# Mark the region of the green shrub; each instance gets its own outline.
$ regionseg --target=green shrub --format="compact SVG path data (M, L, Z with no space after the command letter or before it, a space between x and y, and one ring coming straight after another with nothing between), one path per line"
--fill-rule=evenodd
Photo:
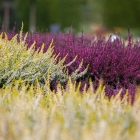
M66 68L68 66L75 61L75 57L69 64L65 65L64 64L66 56L62 59L58 59L59 55L54 54L52 45L53 39L46 53L43 53L43 49L44 43L42 46L40 50L36 51L34 50L35 46L35 42L33 43L29 49L27 49L27 45L25 39L26 41L27 33L23 38L22 30L21 28L20 34L15 35L11 40L8 40L7 36L5 33L1 33L0 36L0 85L1 88L4 84L7 85L14 79L18 79L20 78L25 82L34 83L37 78L40 84L44 84L44 80L49 76L51 81L55 79L58 82L65 82L68 78L68 72ZM79 68L73 72L71 76L75 79L85 73L87 69L82 72L78 74L77 73L79 72L80 68Z

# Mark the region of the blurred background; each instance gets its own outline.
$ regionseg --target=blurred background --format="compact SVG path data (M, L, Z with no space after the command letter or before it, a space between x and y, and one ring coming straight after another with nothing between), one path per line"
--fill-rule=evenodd
M109 32L116 32L122 35L127 31L129 25L131 32L135 35L140 35L140 0L0 0L0 26L6 31L13 30L11 29L15 26L17 30L20 30L22 22L24 23L24 31L29 31L33 32L35 31L44 32L48 31L49 32L56 33L60 31L65 32L72 26L74 32L80 32L82 31L87 34L92 35L96 34L97 35L106 34Z

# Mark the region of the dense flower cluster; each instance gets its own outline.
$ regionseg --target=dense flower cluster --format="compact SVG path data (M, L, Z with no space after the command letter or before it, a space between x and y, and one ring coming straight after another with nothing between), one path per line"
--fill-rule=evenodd
M102 79L106 87L107 94L110 96L116 93L114 92L118 89L123 88L122 95L123 97L123 91L127 89L129 89L129 91L134 91L136 82L137 83L139 83L140 75L140 43L139 41L135 42L134 43L132 37L128 31L128 38L127 40L123 40L119 38L115 38L112 42L111 38L106 39L102 38L96 38L88 39L82 34L79 36L72 33L71 29L70 27L69 33L66 34L62 33L55 34L45 33L46 34L37 33L29 34L26 41L28 45L28 49L34 41L36 42L36 46L38 46L34 49L38 50L40 45L41 46L43 42L45 44L44 49L44 53L45 53L53 37L54 41L53 44L55 53L60 54L61 59L62 58L67 55L68 55L66 59L65 64L70 62L76 56L78 57L77 58L75 62L71 65L67 67L69 74L71 74L79 65L81 61L82 60L83 60L83 64L79 72L83 70L89 65L87 73L83 76L76 80L85 83L87 83L87 79L90 79L89 78L93 81L95 88L99 80ZM8 34L10 39L13 33L12 34ZM131 92L132 95L135 92Z

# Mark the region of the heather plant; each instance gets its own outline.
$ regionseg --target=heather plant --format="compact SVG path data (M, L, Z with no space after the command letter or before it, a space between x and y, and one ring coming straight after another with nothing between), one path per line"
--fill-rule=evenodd
M139 61L140 53L139 49L140 45L140 41L134 41L128 30L128 39L126 40L120 38L116 38L113 42L110 36L108 39L97 37L99 38L88 39L84 34L76 35L72 33L72 28L70 28L69 33L62 33L54 34L48 33L44 34L38 33L29 33L26 40L28 49L35 40L37 45L36 44L35 50L40 49L41 44L44 43L44 47L43 52L46 52L51 41L53 39L54 52L60 56L59 58L64 58L67 54L64 64L70 63L75 56L77 56L77 59L71 65L67 66L68 71L68 75L71 75L79 66L82 60L82 65L77 73L77 74L88 68L87 72L83 76L79 76L79 78L74 78L78 82L87 83L88 78L92 79L95 89L97 88L99 80L102 79L106 87L106 91L108 96L115 95L120 88L124 89L121 95L123 97L126 89L129 89L129 92L134 99L135 88L136 84L139 84L140 76L140 59ZM56 85L55 80L53 80L54 85ZM13 35L11 32L11 36L9 34L9 38Z
M54 53L53 46L52 47L53 40L48 44L49 46L44 54L43 48L44 50L44 44L36 50L35 47L36 42L32 43L28 49L27 50L27 46L26 39L28 35L26 33L23 37L22 30L21 28L20 34L15 35L15 36L10 39L8 39L8 37L5 33L1 33L0 38L0 67L0 87L8 85L13 79L17 79L21 78L25 83L33 83L37 80L38 80L40 84L44 84L44 80L49 77L51 81L55 80L56 84L58 82L63 83L67 81L68 77L68 73L66 68L74 62L76 58L73 58L70 63L64 64L66 57L60 58L59 59L59 55ZM76 70L71 73L71 77L74 79L78 78L81 76L85 73L86 73L87 69L79 73L78 73L81 66L76 69Z
M57 53L56 54L60 53L60 56L63 57L68 53L68 57L66 59L65 63L66 63L70 62L72 58L76 55L77 55L77 59L76 60L73 64L68 67L68 71L70 75L77 67L83 58L83 64L80 70L81 70L85 69L88 64L89 66L87 73L83 76L76 80L84 82L90 77L95 84L95 88L97 87L99 79L103 79L105 85L106 85L111 88L110 92L108 89L105 90L108 91L108 95L111 96L115 93L114 90L116 90L120 88L129 89L131 90L129 91L135 90L135 84L137 83L138 84L140 72L140 61L139 59L140 55L139 48L140 44L139 41L135 42L133 40L132 35L131 37L129 30L128 33L128 39L124 40L118 37L113 42L110 36L107 40L104 38L100 38L87 39L82 33L81 37L75 36L77 35L72 34L71 27L68 34L66 34L60 33L55 35L47 33L45 34L30 34L27 40L28 43L30 47L30 44L34 41L32 40L36 40L39 45L42 41L46 44L44 48L44 52L46 51L48 44L53 37L54 40L53 45L55 46L53 50ZM122 95L123 97L123 92Z
M30 86L22 82L22 80L14 81L4 88L0 88L0 139L23 140L28 139L41 140L45 139L52 140L86 140L84 139L93 140L113 140L125 140L123 139L132 140L139 140L140 134L140 123L139 119L140 115L140 108L139 110L140 98L138 93L135 103L131 106L128 99L128 92L126 91L125 97L121 101L119 95L121 91L119 91L118 96L112 97L109 101L105 94L105 88L101 81L99 86L95 92L91 82L89 87L87 91L85 89L82 93L79 89L80 85L76 88L76 85L69 79L65 90L60 84L57 87L57 92L51 91L49 85L49 80L45 81L45 86L41 87L40 84L32 85ZM137 91L139 94L139 87Z

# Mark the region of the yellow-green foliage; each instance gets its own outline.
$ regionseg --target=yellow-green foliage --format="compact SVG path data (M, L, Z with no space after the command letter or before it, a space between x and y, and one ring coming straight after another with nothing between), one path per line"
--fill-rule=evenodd
M140 136L140 111L139 106L140 102L140 98L138 96L133 106L129 105L127 102L127 96L122 101L117 97L113 98L109 101L105 96L104 92L104 88L101 83L96 93L93 89L91 85L88 91L79 92L80 84L77 89L75 85L70 79L65 90L59 85L57 87L58 89L56 93L50 91L49 86L49 81L46 81L45 87L40 87L39 83L35 86L31 85L30 87L24 84L20 85L21 81L19 80L9 84L7 87L0 89L0 140L65 140L139 140Z
M43 47L42 45L42 50L39 52L36 51L35 53L34 49L35 43L33 44L31 48L27 50L27 45L25 42L26 37L25 36L24 40L20 40L20 42L17 41L17 35L13 37L10 41L8 40L6 34L2 33L0 36L0 82L1 84L5 83L6 85L10 83L13 79L18 79L20 76L24 81L29 82L33 82L38 78L41 83L43 80L43 76L47 78L48 72L51 74L51 79L52 79L58 75L59 75L61 81L63 77L65 80L66 73L62 72L63 64L63 60L56 64L57 55L56 57L53 53L53 48L51 45L51 43L46 53L43 53ZM4 35L4 39L2 39L2 36Z
M27 36L27 33L24 38L23 40L22 30L21 28L21 31L19 35L20 36L16 35L10 40L8 40L7 36L5 33L1 33L0 36L0 88L4 85L8 85L13 79L17 79L22 78L23 81L32 83L37 79L38 79L40 84L44 84L44 77L47 78L49 72L50 78L50 80L56 79L57 81L62 82L66 81L68 78L68 74L66 69L65 71L67 65L70 65L75 59L68 64L64 65L65 58L61 59L58 63L58 55L55 55L53 51L52 41L46 53L43 53L43 49L44 45L43 43L42 48L40 51L34 51L35 46L35 42L33 43L31 47L27 50L27 45L25 41ZM82 72L79 74L77 74L80 68L78 68L74 73L73 71L72 77L76 78L77 77L82 76L85 72L86 74L87 69L86 69ZM19 42L18 39L17 39L19 36Z

